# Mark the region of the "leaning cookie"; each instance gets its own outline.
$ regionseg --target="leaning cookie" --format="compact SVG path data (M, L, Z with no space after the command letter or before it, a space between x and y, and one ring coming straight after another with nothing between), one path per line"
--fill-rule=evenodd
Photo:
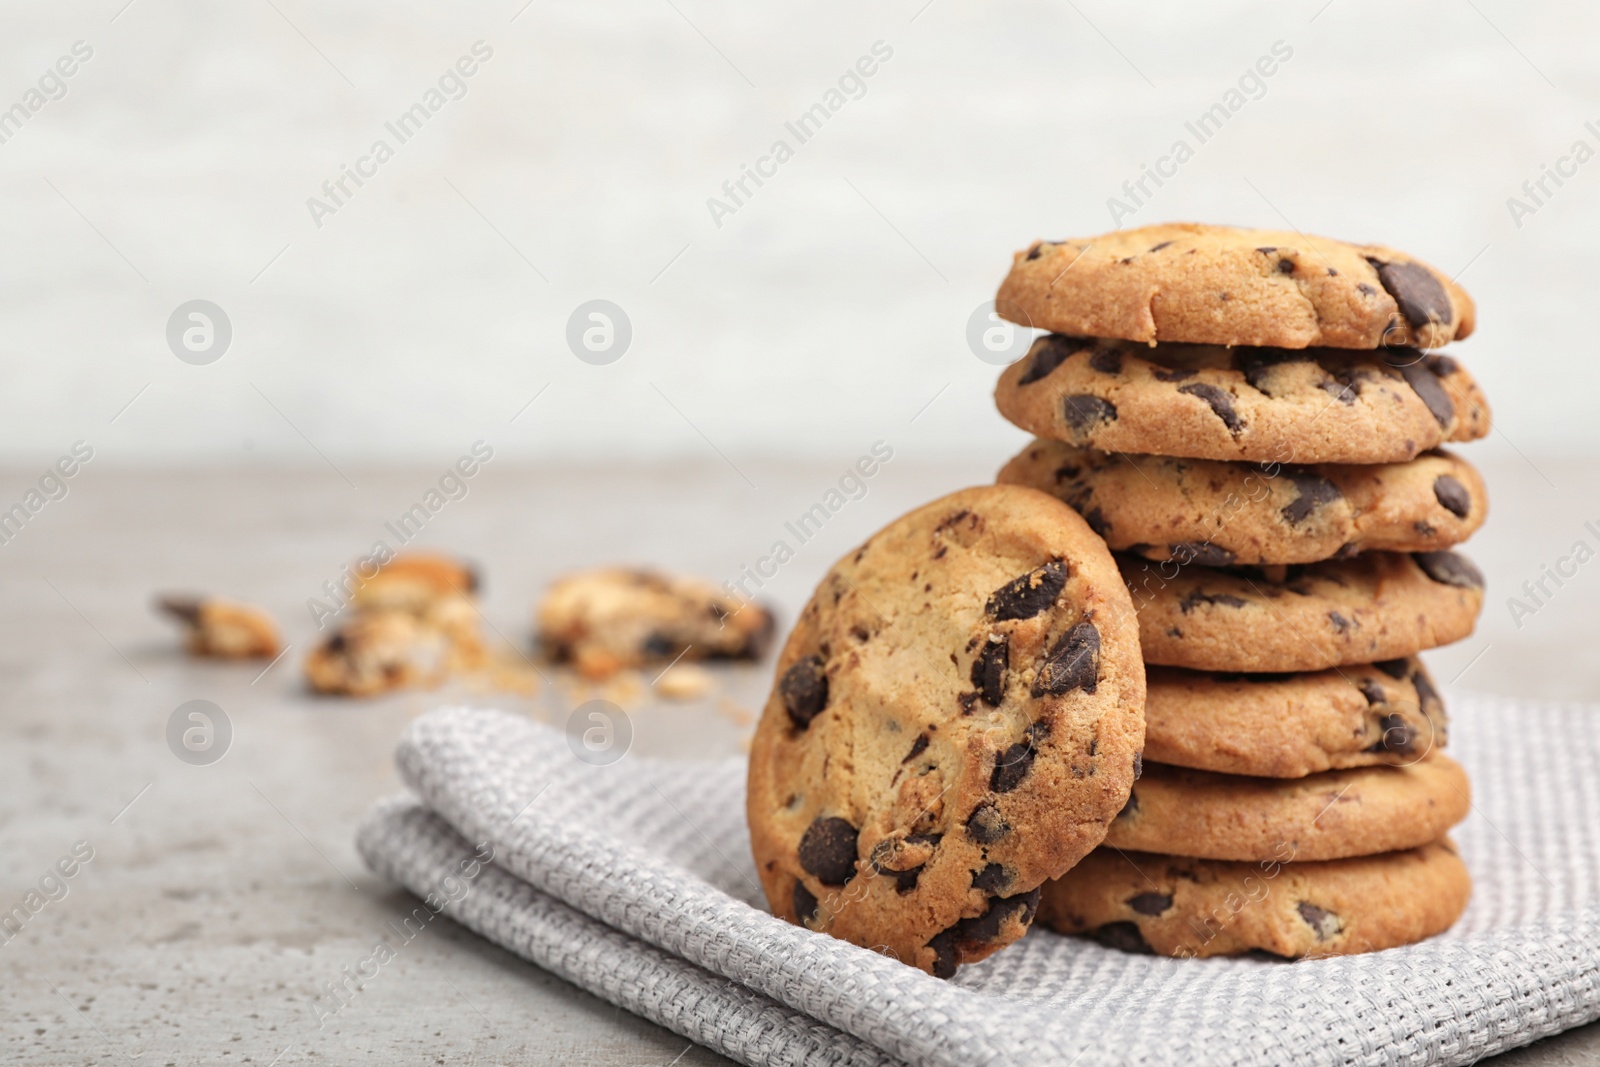
M1404 345L1434 348L1471 335L1476 311L1468 294L1441 271L1403 253L1380 245L1357 245L1293 232L1194 224L1165 224L1064 241L1037 241L1018 254L994 301L998 314L1024 326L1078 335L1120 338L1145 343L1176 341L1229 345L1358 348Z
M1463 768L1447 756L1438 753L1408 766L1360 767L1283 780L1218 774L1148 763L1128 802L1107 833L1105 844L1114 848L1237 861L1327 860L1414 848L1438 838L1468 815L1471 791Z
M1469 637L1483 602L1483 576L1469 560L1453 551L1414 553L1369 552L1348 560L1256 568L1219 569L1173 561L1154 562L1125 555L1117 557L1139 615L1142 647L1148 663L1202 670L1261 672L1313 671L1335 666L1393 659Z
M1306 862L1230 862L1100 848L1061 878L1047 884L1041 898L1037 922L1062 934L1084 934L1115 948L1182 958L1235 955L1258 950L1293 959L1376 951L1413 943L1447 930L1463 913L1471 891L1471 878L1448 838L1408 850L1336 860Z
M158 598L156 607L185 626L187 650L194 656L230 659L276 657L280 647L280 638L275 621L265 609L220 598L184 595L167 595Z
M1438 450L1398 464L1299 467L1107 453L1038 438L1009 462L996 477L1000 483L1028 485L1051 493L1077 509L1112 548L1156 560L1175 559L1209 565L1307 563L1374 550L1415 552L1447 548L1464 541L1482 525L1488 509L1483 478L1470 464L1450 453Z
M1100 842L1136 776L1143 734L1144 673L1131 606L1108 551L1076 513L1045 493L1012 485L960 490L898 519L832 567L801 615L777 664L777 678L752 744L747 800L753 853L772 912L791 922L870 948L942 977L1016 940L1028 930L1043 881L1062 873Z
M996 405L1008 420L1038 436L1105 451L1283 464L1363 464L1403 462L1446 442L1479 439L1490 430L1489 406L1477 384L1455 359L1406 348L1367 353L1321 349L1291 350L1168 344L1150 347L1129 342L1049 334L1035 340L1026 356L1003 371L995 392Z
M537 608L537 626L542 647L555 659L570 662L587 677L603 678L625 668L680 659L761 659L770 645L775 623L769 610L753 602L742 601L699 579L642 569L613 567L581 572L564 577L552 585Z
M1312 673L1271 674L1207 673L1168 667L1148 667L1145 758L1152 762L1223 773L1278 778L1297 778L1327 770L1383 764L1412 764L1445 746L1447 722L1443 703L1420 661L1410 657L1375 664L1348 666Z

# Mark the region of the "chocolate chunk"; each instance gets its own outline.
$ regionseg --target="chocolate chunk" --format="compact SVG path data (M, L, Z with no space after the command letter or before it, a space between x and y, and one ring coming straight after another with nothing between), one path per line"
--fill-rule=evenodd
M1193 383L1179 388L1180 393L1197 397L1205 401L1233 435L1237 436L1244 425L1234 409L1233 396L1219 387L1206 383Z
M1482 589L1485 583L1482 573L1467 558L1452 551L1439 551L1413 553L1413 558L1430 579L1439 583L1464 588Z
M931 938L927 945L934 950L935 956L932 971L934 977L945 979L953 977L960 961L959 951L956 944L957 928L953 926Z
M1107 537L1112 528L1111 524L1104 516L1100 508L1096 507L1082 512L1084 520L1097 535L1103 538Z
M1131 791L1125 804L1116 817L1120 819L1137 813L1140 807L1137 797L1136 792Z
M1177 368L1172 369L1158 368L1152 371L1153 377L1162 382L1171 382L1184 381L1194 377L1196 372L1192 370Z
M815 717L825 709L829 695L829 684L821 657L813 656L798 661L784 674L779 686L789 718L798 729L804 730Z
M1065 339L1055 335L1050 335L1035 343L1035 348L1028 367L1018 381L1019 386L1034 383L1046 377L1062 364L1067 358L1084 346L1080 343L1075 347Z
M1009 792L1016 788L1026 776L1031 768L1037 752L1030 740L1013 744L997 755L991 776L990 789L994 792L1000 793Z
M1030 248L1025 258L1028 262L1040 258L1042 251L1041 246L1037 245Z
M1296 498L1281 509L1280 514L1291 525L1299 525L1325 505L1336 503L1343 499L1342 493L1336 485L1329 480L1308 472L1285 472L1285 476L1291 481L1297 492Z
M1121 373L1123 360L1121 350L1117 348L1097 349L1089 360L1089 366L1095 371L1110 375L1115 375Z
M1151 247L1148 252L1156 252L1170 246L1173 242L1169 240L1161 242Z
M1006 675L1009 664L1009 639L1002 635L997 640L993 638L986 639L983 647L974 661L971 670L971 680L983 701L991 707L999 706L1004 696Z
M1025 927L1032 923L1042 889L1036 888L1029 892L1008 898L992 899L988 910L981 916L963 919L933 937L927 944L936 953L932 972L936 977L947 978L953 976L961 960L961 947L964 943L981 945L991 943L999 937L1006 921L1015 918Z
M1075 434L1083 435L1095 424L1105 421L1114 421L1117 417L1117 410L1111 402L1096 396L1084 394L1076 394L1065 397L1062 402L1063 418Z
M997 589L987 601L986 610L989 616L997 621L1025 619L1039 615L1052 605L1063 589L1068 575L1067 565L1061 560L1052 560Z
M798 855L801 867L827 885L839 886L848 882L855 872L858 830L846 820L836 817L819 817L807 829L798 846Z
M1125 901L1131 909L1140 914L1148 916L1159 916L1171 907L1173 903L1173 897L1169 894L1154 892L1144 892Z
M1356 684L1359 690L1367 701L1370 707L1385 704L1387 700L1387 695L1380 685L1370 679L1362 679Z
M1409 660L1404 657L1391 660L1384 661L1373 664L1377 668L1395 679L1404 679L1409 672Z
M1297 910L1301 917L1314 931L1319 941L1324 941L1338 934L1342 928L1342 924L1336 915L1310 903L1302 901L1297 906Z
M1440 505L1458 517L1463 519L1469 516L1471 508L1471 497L1467 489L1459 480L1449 475L1441 475L1435 479L1433 487L1435 496Z
M1419 669L1411 679L1417 693L1420 707L1423 713L1431 719L1435 714L1443 711L1443 702L1425 670Z
M1441 427L1448 427L1455 417L1455 406L1437 375L1420 359L1420 354L1413 349L1396 349L1388 355L1389 365L1397 370L1433 415Z
M1033 919L1041 893L1041 888L1036 888L1028 892L1011 897L992 900L988 909L983 915L961 920L957 925L958 939L962 941L988 943L997 939L1006 920L1014 917L1024 926L1029 925Z
M1271 392L1265 388L1265 383L1272 369L1284 363L1310 361L1313 357L1304 350L1288 350L1273 348L1238 349L1235 358L1237 367L1243 374L1247 383L1265 395L1272 396Z
M909 752L902 761L902 764L910 762L927 749L929 742L929 737L927 732L919 735L913 744Z
M1237 558L1232 551L1206 542L1180 542L1169 544L1168 548L1172 558L1181 565L1194 564L1219 567L1232 565Z
M808 926L816 917L819 903L817 897L808 890L802 881L796 880L793 895L793 907L799 922Z
M991 844L999 840L1011 831L1011 826L1005 821L994 801L986 801L980 803L967 818L965 825L967 836L979 844Z
M1401 755L1411 755L1415 750L1415 733L1400 714L1390 713L1381 717L1379 723L1382 733L1381 740L1374 746L1374 750L1386 751Z
M1415 330L1433 323L1448 326L1453 322L1453 311L1447 291L1437 278L1426 268L1416 263L1386 263L1369 258L1384 288L1394 299L1406 321Z
M1289 259L1285 258L1278 261L1277 268L1280 273L1289 274L1294 273L1295 267L1295 263Z
M663 634L653 633L646 637L641 646L641 650L644 655L652 657L668 657L674 654L678 646L673 639Z
M1329 611L1328 616L1330 624L1336 632L1342 634L1347 632L1351 626L1350 620L1337 611Z
M1086 932L1086 936L1109 948L1136 954L1154 954L1154 950L1145 940L1138 926L1130 921L1121 921L1106 924Z
M1196 589L1185 595L1179 602L1180 611L1184 614L1189 614L1198 606L1202 604L1215 605L1237 608L1246 607L1246 601L1236 596L1225 594L1208 594Z
M1095 693L1098 681L1101 642L1099 633L1093 623L1085 619L1073 625L1056 643L1039 669L1032 688L1032 695L1036 698L1047 694L1061 694L1078 688L1087 693Z
M1004 890L1011 881L1011 877L1000 863L989 863L980 871L974 872L972 878L972 887L990 895L997 895Z
M1449 377L1457 372L1459 368L1457 361L1452 356L1431 354L1424 357L1424 362L1435 374L1441 378Z
M1342 381L1336 378L1335 379L1318 383L1318 387L1342 403L1348 405L1353 405L1359 397L1360 391L1359 384L1353 381Z

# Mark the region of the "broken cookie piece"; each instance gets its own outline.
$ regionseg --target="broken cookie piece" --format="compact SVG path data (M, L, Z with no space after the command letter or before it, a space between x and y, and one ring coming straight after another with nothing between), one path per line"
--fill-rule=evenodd
M164 595L156 601L159 610L177 620L185 627L188 651L195 656L230 659L273 658L279 654L280 640L275 620L264 608L220 598L188 595Z
M540 643L554 659L570 661L585 676L601 679L626 668L677 659L760 659L768 648L773 632L773 618L767 608L729 596L704 580L621 567L597 569L570 575L553 584L536 610Z
M399 612L411 615L421 626L441 632L450 643L446 669L453 672L483 667L489 657L482 636L476 598L481 582L476 568L442 553L399 553L355 590L350 606L358 613Z
M452 654L451 641L444 631L405 611L375 611L359 613L326 638L308 657L305 669L308 682L315 692L367 696L404 688L434 686L443 680L449 668Z
M480 587L479 573L472 565L440 553L399 553L382 566L374 576L362 582L353 595L352 604L359 610L403 610L419 616L439 600L452 597L476 597Z

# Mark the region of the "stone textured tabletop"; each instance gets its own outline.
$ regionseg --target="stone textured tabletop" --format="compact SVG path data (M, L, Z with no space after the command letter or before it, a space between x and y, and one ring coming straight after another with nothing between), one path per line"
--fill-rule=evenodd
M6 597L0 793L5 911L76 847L93 853L52 900L0 946L4 1062L35 1064L710 1064L721 1058L584 994L449 923L429 927L333 1018L319 1020L312 1002L413 903L364 869L352 846L353 828L370 801L397 788L389 753L405 722L444 700L498 705L559 722L584 694L555 674L532 696L445 690L361 702L313 698L303 691L299 664L317 630L306 602L379 538L396 541L384 526L436 483L440 472L426 467L373 470L286 469L136 470L93 464L0 551ZM507 656L528 651L530 605L547 580L570 567L603 562L646 562L733 580L836 482L841 464L741 465L543 470L491 464L414 541L463 553L485 569L485 616ZM1429 656L1437 677L1454 689L1600 701L1600 661L1593 657L1600 578L1580 569L1517 626L1504 600L1582 537L1600 477L1591 465L1546 459L1485 463L1496 512L1471 549L1490 577L1490 602L1475 638ZM761 591L788 620L831 560L897 513L958 486L990 479L1000 456L961 465L890 464L768 580ZM180 588L226 593L268 605L293 645L273 668L190 662L149 604L152 594ZM713 695L681 705L626 698L639 752L690 757L738 752L767 685L766 666L722 669ZM188 699L210 699L225 710L234 733L224 759L204 767L181 763L164 740L169 715ZM1600 1033L1592 1026L1501 1058L1510 1067L1600 1061Z

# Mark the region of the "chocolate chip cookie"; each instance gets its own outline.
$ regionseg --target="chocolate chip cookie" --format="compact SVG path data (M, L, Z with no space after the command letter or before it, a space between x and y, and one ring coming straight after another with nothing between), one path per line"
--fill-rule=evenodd
M1043 891L1037 921L1063 934L1085 934L1115 948L1184 958L1242 954L1257 949L1288 958L1321 957L1379 950L1412 943L1447 930L1465 910L1472 882L1451 841L1444 839L1412 849L1371 856L1312 862L1231 862L1099 849Z
M1145 343L1176 341L1226 345L1370 349L1401 344L1432 348L1469 336L1475 325L1475 306L1465 291L1437 268L1381 245L1355 245L1293 232L1193 224L1164 224L1063 241L1037 241L1017 254L994 302L999 315L1026 326L1076 335L1119 338Z
M375 575L360 582L351 599L357 610L403 610L420 616L437 600L453 597L474 597L479 593L480 579L477 569L469 564L449 556L430 552L409 552L396 555L381 567Z
M1443 703L1419 659L1409 657L1376 664L1349 666L1312 673L1270 674L1208 673L1168 667L1147 668L1146 737L1145 757L1153 762L1238 775L1296 778L1330 769L1415 762L1445 746L1447 722Z
M1468 780L1460 765L1439 752L1407 766L1376 766L1327 771L1291 780L1219 774L1150 763L1105 838L1105 845L1119 849L1249 862L1336 859L1417 847L1437 839L1467 815L1471 804Z
M167 595L157 599L157 608L183 625L189 654L202 657L231 659L252 658L273 658L279 654L280 638L275 621L265 609L221 598L187 595Z
M1174 559L1210 565L1303 563L1350 556L1365 550L1422 551L1446 548L1462 542L1480 527L1487 513L1486 491L1481 477L1470 464L1448 452L1434 451L1405 462L1375 465L1286 466L1108 453L1038 438L999 471L998 482L1027 485L1052 493L1078 510L1112 548L1156 560Z
M410 687L429 687L439 684L451 670L452 641L445 631L406 611L384 610L357 613L321 642L306 659L305 670L308 683L315 692L356 696L370 696Z
M1012 485L965 489L902 516L832 567L805 608L778 661L775 685L752 743L747 810L754 856L773 913L793 922L890 955L943 977L1023 936L1033 917L1041 883L1066 871L1100 841L1137 775L1143 736L1144 673L1131 606L1110 555L1079 515L1046 493Z
M1117 557L1139 615L1142 647L1148 663L1216 671L1305 671L1398 658L1470 636L1483 601L1483 576L1467 558L1451 551L1419 553L1366 552L1352 559L1280 566L1221 569L1169 560L1159 563L1124 555Z
M698 579L641 569L605 568L570 575L552 584L538 608L537 626L544 649L555 659L569 661L588 677L603 678L625 668L678 659L760 659L771 643L774 625L770 611L752 602L743 602Z
M1038 436L1104 451L1283 464L1366 464L1403 462L1445 442L1479 439L1490 430L1489 406L1475 381L1455 359L1403 347L1358 353L1324 348L1291 350L1166 343L1152 347L1131 342L1048 334L1035 339L1027 355L1003 371L994 398L1005 418Z

